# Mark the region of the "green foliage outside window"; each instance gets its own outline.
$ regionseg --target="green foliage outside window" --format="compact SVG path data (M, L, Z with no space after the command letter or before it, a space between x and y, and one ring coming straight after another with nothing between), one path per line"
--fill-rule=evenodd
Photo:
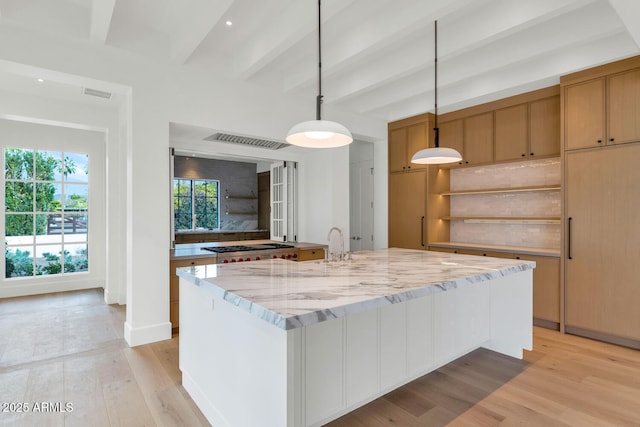
M67 184L67 178L76 173L78 167L74 159L59 152L36 151L29 149L6 148L5 154L5 244L9 243L5 250L5 277L19 277L89 270L86 245L73 256L66 250L55 253L45 252L34 260L35 247L32 242L27 244L13 243L14 247L10 246L12 237L41 236L50 234L51 219L57 216L64 228L65 220L73 220L75 232L77 223L86 230L87 225L86 214L88 207L87 197L75 192L85 192L88 184L88 161L83 166L85 177L75 178L73 183ZM62 187L67 196L65 201L56 200L56 196L61 194ZM59 244L52 244L51 249L62 248Z
M219 182L212 180L200 180L174 179L174 212L175 230L211 229L215 229L219 228ZM193 222L193 216L195 213L195 225Z

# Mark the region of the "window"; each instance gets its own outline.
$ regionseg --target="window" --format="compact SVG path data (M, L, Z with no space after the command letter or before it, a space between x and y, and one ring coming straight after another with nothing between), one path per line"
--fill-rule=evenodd
M5 277L9 278L87 272L89 268L88 243L89 187L88 174L88 154L18 148L6 148L4 152L5 174Z
M178 178L174 180L174 216L175 230L215 229L219 228L219 181L215 180L194 180Z

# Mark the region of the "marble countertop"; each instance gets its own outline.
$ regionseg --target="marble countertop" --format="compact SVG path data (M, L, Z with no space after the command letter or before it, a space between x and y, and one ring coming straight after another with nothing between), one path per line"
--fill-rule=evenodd
M175 249L170 250L170 259L208 258L216 258L216 253L202 249L204 247L215 247L241 245L253 245L271 243L282 243L291 245L299 249L313 249L326 247L326 245L302 242L277 242L270 240L243 240L239 241L219 242L187 243L189 244L179 244L175 245Z
M352 260L340 262L309 261L305 262L293 262L279 259L258 261L241 264L219 264L182 268L177 270L178 276L196 285L282 329L288 330L363 311L432 294L449 290L535 268L535 262L529 261L455 254L440 252L391 248L372 251L354 252Z

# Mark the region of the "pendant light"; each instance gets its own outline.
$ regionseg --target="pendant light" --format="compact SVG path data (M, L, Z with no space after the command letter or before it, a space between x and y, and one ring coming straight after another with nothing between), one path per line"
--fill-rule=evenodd
M316 120L307 121L296 124L289 130L286 140L290 144L303 147L318 148L329 148L338 147L350 144L354 140L348 129L342 125L336 122L321 119L322 90L321 71L321 3L322 1L318 0L318 94L316 98Z
M437 21L435 21L435 59L434 63L435 87L435 117L434 138L434 148L422 149L414 154L411 160L412 163L421 164L442 164L462 161L462 157L457 150L451 148L439 147L439 134L437 108Z

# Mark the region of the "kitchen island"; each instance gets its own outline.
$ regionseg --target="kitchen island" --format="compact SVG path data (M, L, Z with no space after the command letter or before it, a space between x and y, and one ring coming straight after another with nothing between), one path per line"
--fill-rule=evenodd
M532 349L532 272L535 262L402 249L357 252L351 261L335 262L313 261L295 263L277 259L232 265L209 265L180 269L180 364L184 386L210 422L217 426L319 426L360 406L479 347L521 358L523 349Z

